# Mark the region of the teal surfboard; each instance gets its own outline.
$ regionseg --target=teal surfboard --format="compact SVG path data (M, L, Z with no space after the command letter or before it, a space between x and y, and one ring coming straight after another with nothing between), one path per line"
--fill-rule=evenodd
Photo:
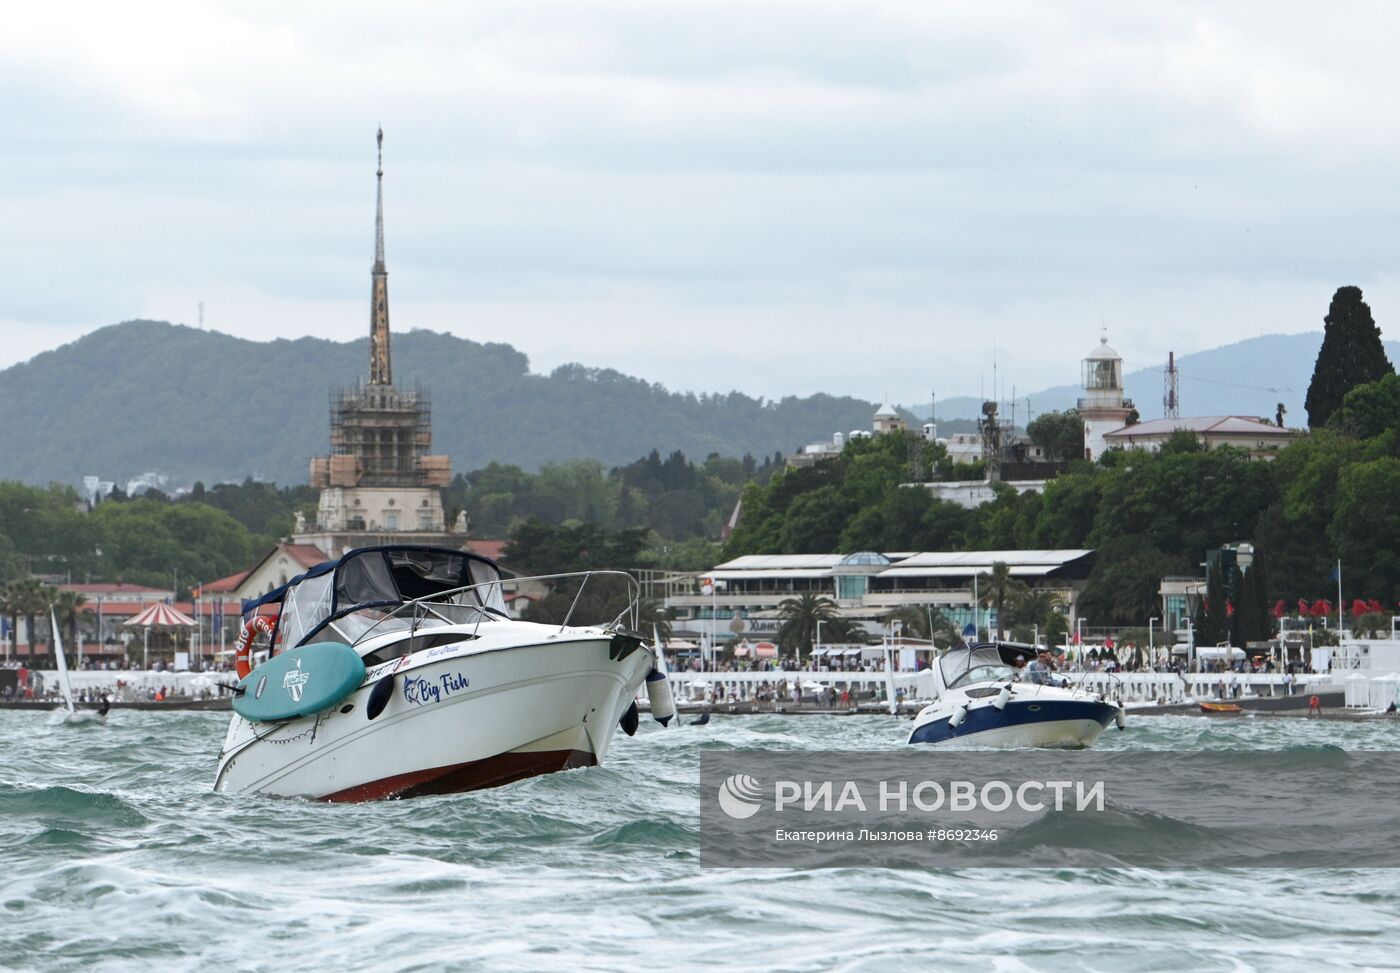
M252 722L282 721L313 714L334 706L356 690L364 681L366 669L358 654L346 644L326 642L308 645L274 656L244 677L239 684L240 694L234 696L233 708L240 715Z

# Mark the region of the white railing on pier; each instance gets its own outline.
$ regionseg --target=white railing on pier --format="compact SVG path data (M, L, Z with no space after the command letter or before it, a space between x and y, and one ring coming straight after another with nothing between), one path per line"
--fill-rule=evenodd
M1305 693L1307 686L1328 681L1328 675L1296 676L1287 681L1282 673L1210 673L1063 671L1056 676L1069 680L1069 684L1127 702L1187 702L1218 697L1222 678L1228 696L1232 697L1237 686L1242 697L1280 697ZM889 677L884 670L841 671L837 670L703 671L673 670L668 674L679 699L698 698L722 684L726 697L750 698L758 687L766 683L771 686L815 683L836 689L871 690L887 686ZM930 692L931 674L899 669L893 675L896 687L904 690L906 698L922 698Z

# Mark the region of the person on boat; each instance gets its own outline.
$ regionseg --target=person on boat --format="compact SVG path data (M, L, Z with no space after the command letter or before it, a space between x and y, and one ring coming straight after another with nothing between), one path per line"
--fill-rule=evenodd
M1049 649L1043 647L1038 650L1036 658L1025 666L1025 672L1031 683L1039 685L1061 686L1065 685L1064 680L1054 677L1054 666Z

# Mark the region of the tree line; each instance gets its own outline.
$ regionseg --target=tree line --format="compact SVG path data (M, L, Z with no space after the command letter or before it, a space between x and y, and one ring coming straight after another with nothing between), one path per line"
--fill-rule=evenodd
M784 469L766 485L752 484L744 492L744 518L723 549L725 559L747 554L943 550L1096 549L1095 563L1079 602L1079 613L1117 625L1137 624L1157 613L1159 583L1165 575L1198 575L1207 552L1235 542L1253 542L1257 569L1242 574L1238 600L1224 578L1216 581L1203 622L1211 631L1268 628L1254 619L1335 594L1334 567L1341 561L1347 585L1363 604L1390 611L1400 606L1400 386L1359 288L1339 288L1325 320L1324 339L1308 394L1310 431L1269 461L1252 460L1246 451L1223 447L1208 451L1191 431L1178 432L1157 452L1109 451L1096 463L1074 460L1037 495L1000 485L993 500L971 510L936 498L924 487L909 485L910 457L920 448L908 432L854 440L836 458L811 467ZM1040 432L1052 453L1066 458L1076 452L1074 423L1042 417Z
M456 477L443 496L450 522L460 509L469 513L472 537L510 539L513 557L535 571L562 571L602 566L586 558L604 556L611 567L662 566L699 569L711 565L718 548L714 542L746 482L766 482L782 464L782 456L730 458L712 454L699 464L677 451L664 458L656 450L631 464L609 470L593 461L548 465L537 474L499 463ZM196 585L239 572L292 531L298 511L314 524L318 493L309 486L282 487L246 478L242 483L196 484L189 493L174 498L154 489L132 498L118 490L91 509L72 487L0 482L0 583L32 576L57 581L119 581L175 589L182 598Z

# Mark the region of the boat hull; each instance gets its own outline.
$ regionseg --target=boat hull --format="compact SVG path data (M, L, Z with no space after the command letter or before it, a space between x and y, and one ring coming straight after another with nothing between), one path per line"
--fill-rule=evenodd
M614 659L608 634L596 632L533 644L477 642L428 650L371 668L360 688L325 712L279 724L251 723L237 715L232 719L217 772L215 791L301 797L341 802L463 792L503 784L544 773L601 763L620 719L653 664L652 653L643 648ZM392 679L392 689L381 712L369 704L375 685Z
M1026 702L1012 701L999 711L992 705L970 706L964 720L956 727L950 726L950 712L936 712L918 721L909 738L909 744L953 744L1006 748L1043 747L1081 748L1092 746L1104 729L1118 718L1120 711L1114 704L1092 699L1040 699Z

